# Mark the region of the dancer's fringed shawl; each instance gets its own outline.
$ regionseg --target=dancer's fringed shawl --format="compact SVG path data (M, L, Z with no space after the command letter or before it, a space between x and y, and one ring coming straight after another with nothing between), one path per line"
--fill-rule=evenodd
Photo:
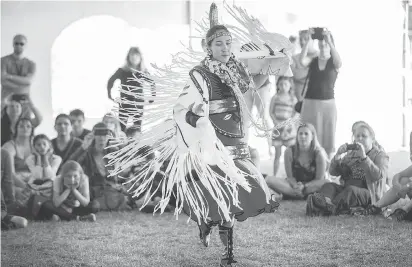
M211 124L207 129L199 129L187 124L184 117L180 114L173 114L173 107L179 96L187 87L190 80L189 73L191 69L204 59L205 54L185 47L185 50L173 56L171 65L161 67L152 64L154 71L149 77L137 80L142 84L143 93L135 93L123 88L121 93L133 95L137 99L145 100L137 103L126 99L120 99L121 103L130 104L145 105L143 117L137 115L141 109L133 108L118 110L119 117L132 117L134 121L143 120L145 124L156 125L144 130L135 140L128 140L129 144L117 151L108 155L109 165L116 166L110 175L117 175L134 165L143 164L143 169L133 177L124 183L132 185L134 196L139 196L153 188L156 173L161 167L165 174L158 186L162 193L162 201L156 206L156 210L164 211L175 189L177 204L175 211L176 216L182 212L184 202L189 206L199 222L206 219L208 212L208 207L198 183L193 183L192 170L197 173L203 186L209 191L220 208L223 221L230 219L228 203L227 199L231 199L234 205L239 206L238 199L238 187L242 186L245 190L250 191L249 185L244 177L244 173L236 167L228 151L216 136ZM248 16L244 9L234 6L233 8L224 3L225 9L240 23L240 27L227 25L233 36L242 43L255 43L258 52L265 43L269 45L281 59L288 56L288 52L293 47L285 36L267 32L257 19ZM202 37L206 36L208 20L203 20L199 25L198 31ZM152 151L156 151L155 158L145 164L148 151L145 147L151 147ZM211 169L210 165L218 165L227 176L223 177ZM288 69L290 61L286 60L279 64L279 75L285 70L285 61ZM262 126L255 122L254 126L264 131L272 131ZM156 96L152 97L151 90L154 82L156 89ZM208 100L208 92L204 92L203 98ZM150 200L151 196L146 198L145 206ZM225 181L225 191L220 180ZM151 99L154 103L148 104ZM120 143L125 141L116 140Z

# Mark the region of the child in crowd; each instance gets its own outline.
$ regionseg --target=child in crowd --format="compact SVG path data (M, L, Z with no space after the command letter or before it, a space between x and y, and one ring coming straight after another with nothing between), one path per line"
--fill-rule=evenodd
M86 135L90 133L91 131L83 127L85 120L85 116L83 111L79 109L75 109L70 112L69 116L72 123L72 130L71 135L83 141Z
M280 76L277 81L276 85L277 91L273 97L270 104L269 113L272 119L275 126L283 123L297 115L294 109L295 104L297 103L297 99L295 95L294 90L292 88L293 82L292 77ZM289 125L281 127L278 131L274 131L272 139L272 144L275 148L274 171L275 177L279 168L280 159L282 152L282 146L288 147L292 146L295 142L296 136L296 126L290 123Z
M394 176L392 182L393 186L390 190L385 193L381 199L374 204L369 206L362 215L374 215L381 214L383 209L397 202L401 199L410 198L406 205L401 208L396 209L393 213L389 215L388 219L395 219L399 221L405 220L412 221L412 165L406 169L400 172Z
M29 186L34 189L35 193L51 199L52 195L53 182L56 176L57 171L60 165L62 160L60 156L54 155L51 141L45 134L40 134L35 136L33 140L34 150L33 154L29 156L26 160L26 164L31 172L31 178L28 182Z
M99 208L96 202L90 202L89 183L89 179L84 173L79 163L69 160L61 167L61 174L56 177L53 186L53 200L44 202L41 206L37 216L37 220L47 220L51 219L54 221L58 221L62 220L69 221L73 220L82 221L88 221L95 222L96 218L95 214Z

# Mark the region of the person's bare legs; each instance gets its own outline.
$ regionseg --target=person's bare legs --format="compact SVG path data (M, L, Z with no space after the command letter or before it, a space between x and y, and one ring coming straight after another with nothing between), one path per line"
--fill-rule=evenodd
M278 178L274 176L267 176L266 178L266 182L269 187L270 188L276 192L280 194L289 196L294 197L301 197L303 196L300 190L298 189L294 189L286 179Z
M275 156L273 170L274 170L273 175L276 176L279 168L281 155L282 151L282 147L280 146L275 146Z
M385 193L379 201L375 203L375 206L379 208L383 208L388 206L397 202L400 198L397 193L399 192L394 188L393 187ZM410 180L411 179L407 177L403 177L399 181L401 185L406 185Z
M383 208L392 204L396 203L400 198L397 194L397 191L393 188L392 188L386 192L379 201L375 203L375 206L379 208Z

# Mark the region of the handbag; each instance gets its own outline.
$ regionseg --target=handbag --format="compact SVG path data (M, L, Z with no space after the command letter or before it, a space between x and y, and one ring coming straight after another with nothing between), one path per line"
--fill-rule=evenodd
M308 73L306 77L305 81L301 95L302 95L304 100L305 97L307 92L308 83L308 81L310 74L310 72L311 68L309 64L309 68ZM303 100L302 101L298 101L295 105L295 111L298 113L300 113L302 108L303 102Z

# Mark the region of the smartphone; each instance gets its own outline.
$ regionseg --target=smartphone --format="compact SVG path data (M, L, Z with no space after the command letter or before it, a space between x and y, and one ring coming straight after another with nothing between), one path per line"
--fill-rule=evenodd
M21 102L27 101L27 95L25 94L13 94L11 98L12 101Z
M347 144L347 150L357 150L358 148L358 144Z
M313 39L322 40L324 39L324 35L323 34L324 28L322 27L313 27L315 28L311 28L313 29L312 38Z
M100 136L105 136L110 134L108 133L110 133L108 129L95 129L93 132L94 135L97 136L95 135Z

